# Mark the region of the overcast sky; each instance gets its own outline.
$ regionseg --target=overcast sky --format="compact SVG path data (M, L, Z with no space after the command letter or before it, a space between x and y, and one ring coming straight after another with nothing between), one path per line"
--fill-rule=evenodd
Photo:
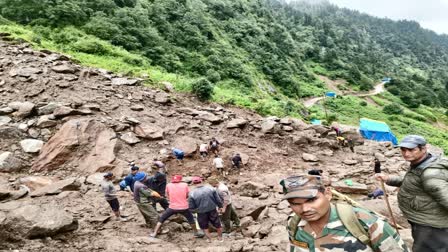
M443 33L448 34L448 0L329 0L330 2L339 6L357 10L378 17L385 17L396 20L403 19L418 21L422 27L433 30L438 33Z

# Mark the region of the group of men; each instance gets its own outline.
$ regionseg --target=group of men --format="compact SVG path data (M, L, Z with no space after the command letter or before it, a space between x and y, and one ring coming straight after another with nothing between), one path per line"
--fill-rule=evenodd
M145 226L153 229L150 237L156 237L159 233L164 222L170 217L175 214L181 214L186 218L194 233L194 237L200 238L205 236L211 242L211 235L208 229L210 223L217 230L218 236L218 240L222 241L222 233L230 233L232 230L232 222L237 228L239 225L239 219L232 205L231 196L229 189L225 184L213 178L208 179L208 185L205 185L202 177L193 177L191 182L195 188L191 192L188 185L182 181L184 177L175 174L167 185L166 173L162 169L166 166L158 160L154 160L153 168L156 168L152 176L140 171L138 167L134 164L131 165L131 173L119 184L122 190L129 188L132 193L135 203L145 220ZM116 216L117 220L126 221L125 217L121 217L119 203L112 182L114 174L106 173L102 185L106 199ZM156 207L157 202L165 211L159 216ZM197 224L193 214L197 214ZM222 230L221 222L224 224L224 230ZM202 232L198 231L197 225L198 225Z
M407 247L397 232L386 222L368 210L347 205L330 203L332 196L331 190L325 186L324 178L319 172L316 176L307 174L289 177L281 181L284 194L284 199L288 201L294 213L288 219L287 229L289 234L290 252L338 251L355 252L377 251L384 252L409 251ZM398 198L399 207L410 224L412 229L413 245L411 249L415 252L448 252L448 160L428 152L426 140L422 136L414 135L409 135L403 138L399 145L403 158L411 164L406 174L402 177L376 173L375 178L391 186L400 187ZM379 170L377 161L375 170Z

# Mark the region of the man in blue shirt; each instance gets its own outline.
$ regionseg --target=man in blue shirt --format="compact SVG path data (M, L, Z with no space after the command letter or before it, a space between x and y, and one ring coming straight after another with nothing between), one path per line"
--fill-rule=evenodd
M139 170L139 167L135 165L132 165L131 168L131 173L129 174L119 183L121 191L122 190L124 190L129 186L132 192L133 192L134 185L135 181L135 176Z

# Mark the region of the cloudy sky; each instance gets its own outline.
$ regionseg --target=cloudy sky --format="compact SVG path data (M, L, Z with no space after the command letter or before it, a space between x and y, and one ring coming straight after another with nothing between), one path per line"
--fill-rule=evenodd
M430 29L438 33L443 33L448 34L448 0L329 0L330 2L339 6L357 10L374 16L385 17L396 20L401 19L414 20L420 23L421 26L425 28Z

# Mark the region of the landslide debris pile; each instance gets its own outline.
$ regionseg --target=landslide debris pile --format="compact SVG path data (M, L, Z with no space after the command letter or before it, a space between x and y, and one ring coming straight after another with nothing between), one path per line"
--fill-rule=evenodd
M156 90L142 85L144 80L126 77L103 70L79 66L68 57L45 50L37 51L24 44L0 41L0 182L0 249L21 249L31 251L222 251L284 251L288 243L284 223L290 211L287 202L281 200L281 189L278 184L280 178L316 167L323 169L338 190L353 194L364 194L374 187L370 163L373 156L380 158L389 173L403 172L404 168L398 152L386 143L364 142L354 130L344 131L357 139L356 154L338 146L334 133L324 126L308 125L300 120L292 118L262 117L252 112L233 107L201 103L188 94L174 93L171 83L163 83L165 90ZM202 163L198 155L198 145L215 136L222 144L221 154L229 170L230 157L235 153L241 153L245 165L240 172L231 171L224 179L233 193L233 203L241 219L242 231L236 231L222 243L208 243L203 239L193 239L187 223L181 217L174 217L164 225L170 232L155 239L149 238L149 230L142 226L144 222L128 191L118 192L123 213L129 216L129 222L117 222L111 219L111 212L99 188L103 172L111 171L119 178L129 173L127 163L133 159L144 170L148 169L153 158L158 157L166 162L170 174L218 176L211 166L212 158ZM185 165L179 167L169 155L171 145L183 149L186 155ZM368 203L385 213L379 200ZM348 186L343 183L344 178L356 181L355 186Z

